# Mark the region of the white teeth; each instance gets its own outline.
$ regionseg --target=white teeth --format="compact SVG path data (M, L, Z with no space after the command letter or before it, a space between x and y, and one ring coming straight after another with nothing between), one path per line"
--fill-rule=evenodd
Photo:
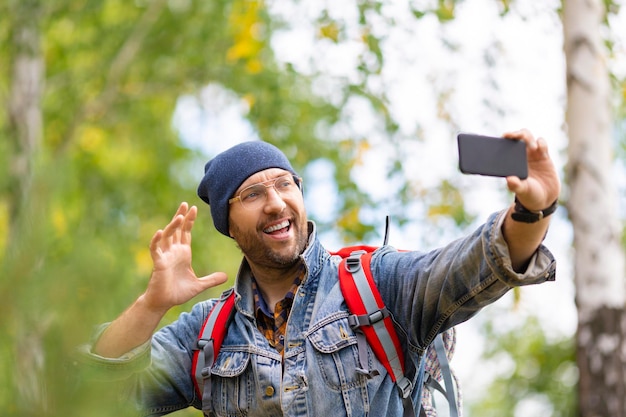
M266 229L263 231L266 233L271 233L278 230L288 227L290 223L288 220L286 220L282 222Z

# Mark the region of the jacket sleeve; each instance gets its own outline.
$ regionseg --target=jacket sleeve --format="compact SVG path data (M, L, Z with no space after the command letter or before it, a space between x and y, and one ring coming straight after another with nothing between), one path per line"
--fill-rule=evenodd
M487 222L465 238L457 240L441 248L428 252L400 252L387 247L380 250L372 262L372 269L383 298L393 314L409 343L419 350L428 346L437 334L470 318L483 308L500 298L513 287L541 283L555 279L556 263L552 254L543 245L538 248L524 273L516 273L512 268L507 245L500 229L507 211L501 211L490 216Z
M191 375L193 348L203 321L210 306L210 302L203 302L195 305L190 312L182 313L176 321L158 330L149 341L118 358L104 358L92 352L95 342L107 326L103 325L95 334L93 342L80 347L79 351L82 364L95 379L109 381L112 387L121 388L121 395L125 400L135 404L141 415L152 416L164 415L191 406L199 406L199 401L196 396Z

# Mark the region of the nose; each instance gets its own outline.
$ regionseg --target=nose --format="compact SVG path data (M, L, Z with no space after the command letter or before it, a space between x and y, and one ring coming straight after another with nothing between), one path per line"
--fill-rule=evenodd
M264 210L266 213L281 212L286 207L286 203L276 189L272 186L267 188L266 189L266 193L267 197L266 202L264 206Z

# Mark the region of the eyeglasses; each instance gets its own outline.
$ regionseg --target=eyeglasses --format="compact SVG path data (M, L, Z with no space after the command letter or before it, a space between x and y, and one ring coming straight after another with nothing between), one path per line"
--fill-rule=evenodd
M273 187L282 198L291 197L301 190L302 179L296 176L286 175L277 178L254 184L245 188L238 193L238 195L228 200L229 204L233 204L235 201L239 200L245 209L257 209L263 206L266 202L268 197L267 192L268 188Z

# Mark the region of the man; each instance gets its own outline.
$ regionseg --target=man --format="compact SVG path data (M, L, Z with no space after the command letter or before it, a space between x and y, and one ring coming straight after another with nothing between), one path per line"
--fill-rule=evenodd
M357 371L358 357L345 303L338 285L337 257L332 257L318 241L314 223L307 220L301 189L301 181L282 152L265 142L246 142L227 150L208 162L197 193L210 207L215 228L236 241L244 256L235 284L236 311L213 369L209 407L215 416L402 416L403 404L388 374L374 356L369 354L370 365L381 372L370 380ZM432 252L399 252L389 246L379 249L372 258L371 268L382 297L393 315L406 358L406 375L415 376L421 354L438 333L464 321L514 287L555 279L555 260L542 244L561 187L545 141L524 130L505 134L506 139L523 140L527 145L529 176L525 181L513 176L506 179L507 186L516 196L516 204L490 216L487 222L470 235ZM199 303L173 323L154 333L161 319L170 308L188 301L203 291L225 282L227 277L220 271L198 278L191 266L191 232L198 210L182 202L170 224L155 233L150 245L154 268L146 291L100 334L88 354L92 361L116 370L118 374L127 374L144 415L161 415L190 406L200 408L200 398L195 394L191 374L192 350L203 321L215 300ZM519 221L518 212L528 221Z

